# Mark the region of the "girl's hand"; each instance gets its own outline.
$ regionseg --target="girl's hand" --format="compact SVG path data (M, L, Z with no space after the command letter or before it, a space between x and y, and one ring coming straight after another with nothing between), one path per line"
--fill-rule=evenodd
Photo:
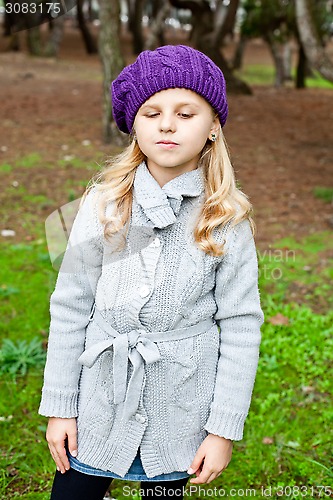
M230 462L232 454L233 443L231 440L209 433L198 449L193 461L187 472L190 474L196 472L196 478L190 479L190 483L195 484L200 484L209 483L221 474L223 470L227 467Z
M66 418L50 417L48 423L46 434L46 438L52 457L56 464L58 472L64 473L69 470L70 466L65 447L65 441L68 437L68 448L71 455L76 456L77 454L77 427L76 418Z

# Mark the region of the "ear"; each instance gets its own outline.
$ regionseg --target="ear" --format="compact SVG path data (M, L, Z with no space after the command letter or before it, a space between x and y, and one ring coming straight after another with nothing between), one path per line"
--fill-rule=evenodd
M215 115L214 119L213 120L212 125L210 130L209 139L212 140L212 133L215 137L219 134L218 133L220 127L220 123L218 115Z

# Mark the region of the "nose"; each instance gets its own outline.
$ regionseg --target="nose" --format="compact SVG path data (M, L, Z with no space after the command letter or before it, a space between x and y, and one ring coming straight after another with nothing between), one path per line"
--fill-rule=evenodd
M175 129L175 120L172 114L170 113L162 113L160 119L160 130L164 132L170 131L174 131Z

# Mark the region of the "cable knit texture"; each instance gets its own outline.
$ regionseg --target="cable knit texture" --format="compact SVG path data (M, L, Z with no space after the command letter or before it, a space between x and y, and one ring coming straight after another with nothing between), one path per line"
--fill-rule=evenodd
M183 88L195 91L209 102L219 116L222 128L227 120L228 110L225 79L221 70L213 61L200 51L184 45L167 45L158 48L153 51L148 50L141 52L136 61L132 64L125 67L111 85L112 108L113 116L120 130L129 134L132 129L136 114L143 103L159 91L171 88Z
M78 433L78 460L93 467L114 472L123 478L129 469L140 445L143 468L149 478L160 474L187 470L203 440L210 432L234 440L242 440L244 423L249 409L259 355L260 327L264 320L258 290L258 268L256 251L248 220L243 221L232 228L228 225L214 231L214 238L221 243L226 238L226 255L221 257L207 255L195 245L193 234L194 223L204 197L204 175L202 167L174 178L161 188L143 161L137 168L134 184L132 213L125 248L121 249L103 240L103 229L98 220L96 204L98 194L94 188L83 203L74 222L65 254L50 302L51 321L42 395L39 413L46 416L77 417ZM93 304L120 338L118 348L113 350L110 333L102 327L93 311ZM140 339L134 331L152 337L158 332L155 348L150 343L151 357L145 355ZM126 384L126 372L116 373L113 367L124 365L118 356L128 352L127 387L122 387L119 380ZM135 409L128 414L124 394L137 394ZM213 320L201 333L184 334L193 324L198 326L209 319ZM89 366L80 362L97 350L97 356L90 356ZM178 338L172 330L178 330L184 333Z

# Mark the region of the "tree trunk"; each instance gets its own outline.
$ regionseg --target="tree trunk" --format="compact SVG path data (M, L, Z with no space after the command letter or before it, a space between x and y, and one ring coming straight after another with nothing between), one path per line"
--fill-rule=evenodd
M201 0L170 0L171 5L177 8L186 8L191 10L193 18L193 36L191 40L194 46L213 60L217 66L221 69L225 77L228 91L232 93L251 94L252 92L249 86L234 75L226 60L222 54L220 48L220 43L217 43L216 33L219 31L214 30L214 14L211 9L208 2Z
M168 3L168 0L151 0L152 6L152 15L154 19L156 19L160 11L161 10L162 10L165 5L165 3Z
M142 23L143 11L145 0L135 0L134 7L134 17L132 25L133 43L133 50L134 54L138 55L143 51L144 45L144 41L142 29Z
M311 13L309 0L295 0L296 10L296 18L299 34L304 50L306 57L310 64L312 66L326 79L333 82L333 65L320 41Z
M86 23L84 16L83 10L83 6L84 0L77 0L77 18L78 26L81 32L87 53L90 54L95 54L97 53L97 49L95 41L90 32Z
M300 44L299 47L298 60L296 76L296 88L298 89L305 88L306 86L306 58L304 50L302 44Z
M234 55L232 66L232 69L235 70L241 69L243 64L243 58L246 45L247 41L247 38L242 33L238 42L236 48Z
M103 139L106 144L111 142L123 146L125 143L125 135L120 132L113 120L112 115L110 91L111 82L116 78L125 65L120 49L120 40L119 36L120 30L120 7L119 0L110 1L108 0L99 0L100 27L99 36L99 52L102 64L103 70Z
M8 51L19 51L20 49L20 41L17 32L13 32L12 28L15 21L15 17L11 14L9 14L7 10L5 10L4 15L4 29L3 36L5 37L9 37L9 41L8 45L5 50ZM5 0L4 4L6 8L6 0Z
M39 56L42 54L41 45L40 26L39 28L39 25L31 28L27 30L27 42L28 50L30 54L35 56Z
M62 15L52 20L52 29L50 30L50 34L44 50L43 55L47 57L57 56L59 51L60 45L63 37L64 27L64 16Z
M130 33L134 33L135 27L134 28L135 20L135 1L137 0L127 0L128 16L128 29Z
M223 57L219 48L212 44L210 38L203 38L198 45L197 49L204 53L213 60L217 66L221 69L224 75L226 81L227 87L227 91L234 94L244 94L251 95L252 91L250 87L244 82L235 76L232 71L224 57Z
M4 12L3 30L3 36L6 37L10 37L11 35L11 27L10 14L9 14L6 9ZM5 6L6 8L6 4L5 2Z
M273 35L269 31L263 37L269 47L274 62L275 68L275 87L279 88L279 87L283 86L284 80L284 65L283 58L281 52L281 45L275 40Z
M151 25L149 33L144 46L145 50L152 50L158 46L163 44L163 34L164 22L170 12L171 8L168 0L166 0L161 10L158 12Z
M215 34L215 39L214 43L218 46L222 46L224 38L228 35L233 35L236 18L237 11L239 6L239 0L231 0L227 8L226 14L223 19L221 25L216 27L217 28Z
M91 23L93 20L93 13L92 4L92 0L88 0L88 18Z
M292 69L291 53L291 49L290 40L288 40L282 44L282 52L283 72L283 77L284 81L288 80L291 81L292 79L291 69Z

